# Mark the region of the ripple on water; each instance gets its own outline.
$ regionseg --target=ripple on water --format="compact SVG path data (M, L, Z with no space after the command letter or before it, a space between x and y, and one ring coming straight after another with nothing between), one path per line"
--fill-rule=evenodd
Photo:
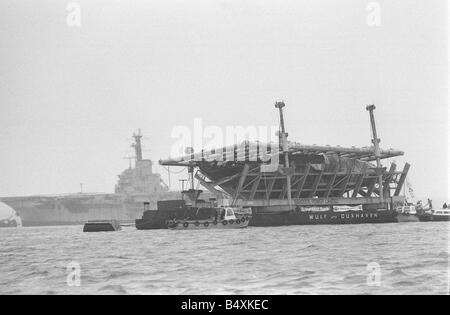
M416 293L448 294L448 265L449 259L448 224L396 224L340 226L297 226L270 228L250 228L240 231L235 230L180 233L162 230L138 231L134 229L124 229L120 232L92 234L83 233L80 226L10 229L0 229L0 294L36 293L41 294L82 293L117 294L141 293L154 294L346 294ZM81 269L82 286L78 289L66 286L67 266L72 261L79 262ZM367 263L375 262L380 265L381 279L380 288L367 285Z
M107 286L102 286L102 287L98 289L98 291L107 293L116 294L128 294L128 291L121 285L105 285Z

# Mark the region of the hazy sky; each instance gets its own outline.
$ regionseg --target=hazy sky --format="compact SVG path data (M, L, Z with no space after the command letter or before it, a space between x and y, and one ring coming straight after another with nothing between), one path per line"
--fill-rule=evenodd
M78 192L82 182L86 190L112 192L118 174L129 165L123 157L130 153L131 133L141 127L146 135L144 155L156 161L169 156L172 144L171 131L178 125L193 126L194 118L201 117L205 125L227 126L274 125L278 117L272 104L282 98L286 103L286 122L290 139L307 144L318 144L366 146L370 144L369 118L364 105L374 103L377 107L375 113L382 147L404 149L405 157L396 159L402 168L404 160L412 164L409 179L418 196L443 201L448 193L448 1L377 1L380 7L380 26L370 26L367 22L369 1L354 0L302 1L78 1L81 9L81 27L69 27L66 22L68 1L0 1L0 196ZM172 177L172 188L179 188L177 177ZM163 167L156 166L155 171L164 172Z

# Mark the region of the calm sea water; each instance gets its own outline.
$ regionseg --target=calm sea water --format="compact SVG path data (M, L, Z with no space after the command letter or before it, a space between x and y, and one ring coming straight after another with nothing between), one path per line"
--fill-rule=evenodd
M250 228L239 230L177 231L163 230L139 231L129 226L118 232L83 233L81 226L18 228L0 228L0 294L244 294L449 294L449 223L429 223L299 226L267 228ZM72 262L80 265L80 286L68 286L67 281L70 270L66 267Z

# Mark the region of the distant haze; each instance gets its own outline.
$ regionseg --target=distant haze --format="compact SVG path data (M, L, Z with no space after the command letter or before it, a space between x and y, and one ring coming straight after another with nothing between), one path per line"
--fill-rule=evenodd
M124 156L132 154L131 135L138 127L144 131L144 156L155 160L155 169L168 182L167 171L157 164L157 160L169 156L173 142L170 131L178 125L193 126L194 118L202 118L204 124L224 128L230 125L277 125L277 113L273 105L276 100L285 100L286 124L290 140L308 144L324 144L347 146L370 146L369 118L365 105L376 104L375 115L382 147L404 150L406 156L395 159L401 168L406 160L412 165L409 180L419 198L429 197L441 203L448 198L448 9L446 0L376 1L381 9L379 26L370 26L367 22L369 1L354 0L284 1L77 1L81 9L81 27L69 27L66 23L68 1L23 1L1 0L0 8L0 196L71 193L78 192L82 182L84 191L113 192L117 175L129 165ZM174 174L171 178L171 189L179 189L179 180L187 175Z

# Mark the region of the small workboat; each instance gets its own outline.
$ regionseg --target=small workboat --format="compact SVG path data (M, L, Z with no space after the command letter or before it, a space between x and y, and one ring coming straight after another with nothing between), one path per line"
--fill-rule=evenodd
M229 229L246 228L252 216L248 215L236 217L234 209L230 207L221 207L219 208L215 208L215 214L211 218L207 219L199 220L195 219L175 219L167 221L167 228L175 230L200 229Z
M404 205L395 209L398 214L397 217L397 221L400 222L419 222L419 217L417 213L416 208L414 205Z
M419 215L419 220L424 222L435 221L450 221L450 209L431 209L431 210L423 212L423 213Z

